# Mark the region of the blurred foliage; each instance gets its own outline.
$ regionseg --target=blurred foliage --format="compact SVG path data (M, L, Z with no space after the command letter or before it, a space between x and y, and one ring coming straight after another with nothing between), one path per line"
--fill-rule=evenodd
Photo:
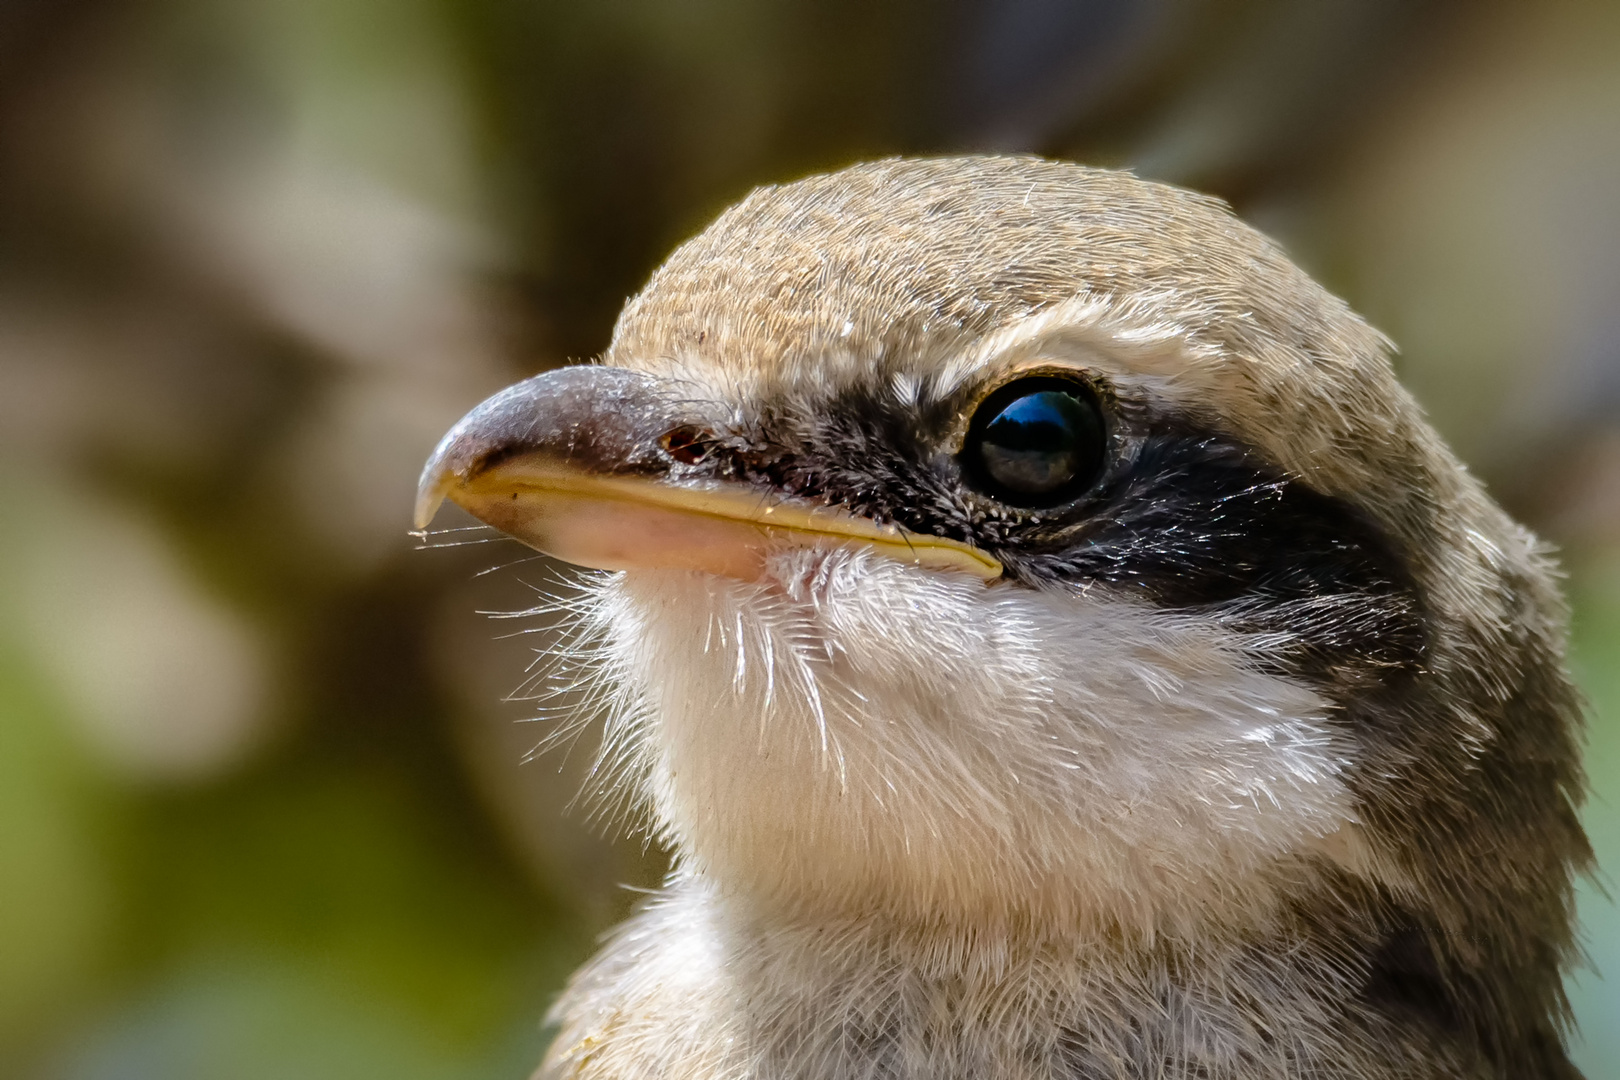
M524 610L555 584L549 566L502 542L422 552L404 535L416 469L443 430L475 401L529 371L600 350L619 306L669 248L750 187L880 154L1023 149L1136 170L1221 194L1402 344L1401 370L1439 426L1515 512L1566 549L1576 615L1574 662L1593 704L1588 823L1603 862L1620 860L1620 128L1620 5L1419 0L910 0L761 3L738 0L16 0L0 7L0 493L8 509L0 524L0 1075L47 1079L523 1076L539 1055L543 1005L641 886L658 880L660 853L602 839L569 810L584 753L522 761L544 732L517 691L551 631L543 617L492 624L476 612ZM1587 973L1572 983L1591 1078L1620 1075L1617 985ZM1596 884L1581 893L1590 950L1601 971L1620 972L1620 917Z

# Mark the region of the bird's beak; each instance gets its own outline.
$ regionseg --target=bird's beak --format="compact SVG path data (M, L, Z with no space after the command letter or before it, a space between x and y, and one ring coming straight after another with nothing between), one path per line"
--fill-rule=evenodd
M1001 563L972 546L942 538L911 533L830 506L787 497L732 481L675 478L661 439L685 424L678 396L653 376L598 365L561 368L516 384L471 410L441 441L424 468L417 495L415 527L425 529L446 497L487 523L544 552L578 565L611 570L653 567L682 568L749 580L759 577L768 551L794 546L861 545L903 563L967 573L989 581L1001 576Z

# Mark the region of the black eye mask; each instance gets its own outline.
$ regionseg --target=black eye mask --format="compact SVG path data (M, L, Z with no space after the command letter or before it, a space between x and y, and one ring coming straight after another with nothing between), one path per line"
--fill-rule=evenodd
M1108 403L1083 380L1044 374L1010 381L970 407L959 401L914 405L881 391L846 392L827 405L764 418L752 433L719 438L701 467L718 475L844 506L855 514L972 544L1001 561L1008 581L1030 586L1052 583L1098 586L1166 608L1223 610L1238 629L1287 636L1299 661L1315 673L1387 670L1419 663L1424 647L1417 590L1377 528L1356 508L1291 479L1231 437L1143 408ZM947 444L965 406L974 410L960 449Z

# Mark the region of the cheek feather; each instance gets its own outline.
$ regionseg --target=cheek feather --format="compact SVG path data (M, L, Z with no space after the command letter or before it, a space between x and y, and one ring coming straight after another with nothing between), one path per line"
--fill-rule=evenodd
M865 552L787 550L771 558L766 581L746 584L681 573L633 573L605 580L595 598L605 669L632 686L604 753L618 782L634 784L692 869L777 903L878 904L915 913L955 907L1000 911L1051 901L1072 917L1149 925L1211 911L1213 891L1254 904L1275 861L1322 849L1353 821L1352 799L1342 780L1350 750L1328 721L1329 703L1304 684L1259 669L1249 641L1213 621L1067 590L985 586L969 578L920 572Z

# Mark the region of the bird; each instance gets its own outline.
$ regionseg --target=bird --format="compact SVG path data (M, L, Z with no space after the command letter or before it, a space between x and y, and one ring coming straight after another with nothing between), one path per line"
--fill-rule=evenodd
M550 1014L557 1031L539 1076L577 1080L862 1080L1574 1078L1562 976L1578 960L1572 885L1592 857L1580 824L1582 704L1564 668L1566 618L1551 551L1498 506L1437 435L1393 371L1393 344L1217 199L1122 172L1022 155L884 159L753 191L676 250L624 307L602 356L523 380L472 409L432 452L417 492L418 529L449 499L493 527L586 572L572 601L577 649L607 714L593 784L673 853L668 879L572 979Z

